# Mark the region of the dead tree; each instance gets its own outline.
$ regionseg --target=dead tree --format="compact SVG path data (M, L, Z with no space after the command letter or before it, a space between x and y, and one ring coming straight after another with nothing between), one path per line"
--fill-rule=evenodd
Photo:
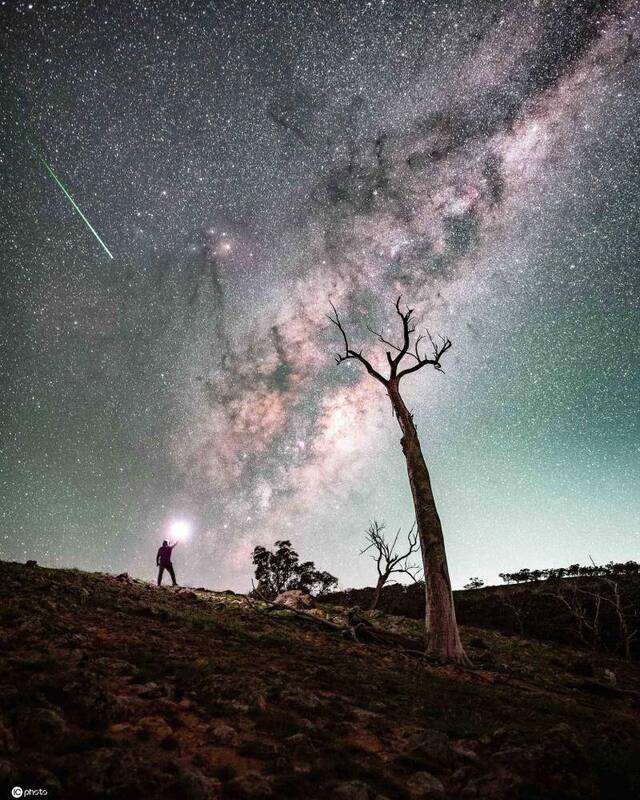
M408 533L408 548L406 552L396 553L396 547L402 529L398 529L393 541L387 541L384 531L385 525L374 520L369 526L366 533L367 546L360 552L363 554L373 550L372 557L376 564L378 576L371 608L372 610L377 607L382 589L393 574L406 574L416 582L420 567L409 562L412 554L418 551L419 545L415 522Z
M595 650L605 649L605 642L612 637L607 636L607 616L614 621L618 630L617 641L613 649L630 661L632 653L632 646L639 633L636 621L636 607L631 598L625 596L624 586L619 579L606 576L599 576L593 581L584 585L571 581L559 580L551 583L551 588L544 593L553 597L561 603L575 621L577 635L585 645Z
M414 309L401 310L399 297L394 306L402 324L402 343L397 345L386 339L383 335L369 328L379 341L390 348L385 352L390 372L386 378L359 352L350 347L346 333L335 306L331 304L333 312L328 318L341 332L345 351L336 355L336 363L354 359L363 365L368 374L384 386L402 432L401 443L406 461L421 548L425 580L426 608L426 646L428 654L438 659L460 663L468 663L459 635L448 569L441 522L436 507L428 471L412 415L406 406L400 392L400 383L403 378L429 365L441 372L441 359L452 345L449 339L443 337L436 343L427 330L432 350L430 355L419 349L424 335L413 336L416 330L412 317Z

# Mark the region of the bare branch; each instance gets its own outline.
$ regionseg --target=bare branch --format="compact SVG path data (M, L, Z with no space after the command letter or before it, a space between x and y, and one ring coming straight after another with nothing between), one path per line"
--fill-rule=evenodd
M359 352L352 350L349 346L348 339L337 310L333 303L330 303L333 310L333 316L329 314L328 318L340 331L342 335L345 347L345 354L336 354L336 363L339 364L349 359L354 359L363 364L368 373L382 383L386 387L388 382L379 372L375 370L368 360Z
M376 336L380 342L390 347L395 351L400 352L401 348L389 341L383 337L382 332L378 332L373 329L368 323L366 326L368 330L372 335Z
M404 314L400 309L400 304L401 296L399 296L395 304L396 310L402 321L403 329L403 346L394 360L394 375L403 357L408 353L410 346L410 338L412 333L415 332L415 326L411 327L411 318L414 310L407 306L407 310Z
M404 312L401 307L401 295L395 301L395 309L402 322L402 345L398 345L383 334L382 330L376 330L367 323L367 329L379 342L389 348L386 352L386 356L390 370L388 379L380 374L362 354L362 351L355 351L350 347L345 329L334 304L330 302L333 313L328 315L328 319L340 330L344 344L344 352L336 354L336 364L351 359L361 362L369 374L388 388L389 381L398 381L403 377L428 365L433 366L437 371L442 371L441 359L452 346L451 340L440 335L440 343L435 341L428 330L426 335L431 344L432 354L428 356L421 354L419 346L426 336L418 333L412 345L412 336L417 331L413 319L414 310L408 306ZM401 363L406 356L416 361L413 365L399 371Z
M442 371L441 360L442 356L451 348L452 342L447 338L441 337L443 343L439 345L434 342L430 335L429 335L433 348L433 358L419 358L416 364L401 371L397 376L398 380L407 375L418 370L427 365L433 365L436 370Z
M365 534L367 543L366 547L359 551L363 554L373 549L375 553L371 556L375 562L379 579L376 591L376 603L381 589L393 574L407 574L414 582L418 580L422 570L420 566L409 562L410 556L419 550L418 532L414 521L407 537L407 549L400 552L395 551L402 528L398 529L393 539L389 542L384 533L386 525L375 520L369 526Z

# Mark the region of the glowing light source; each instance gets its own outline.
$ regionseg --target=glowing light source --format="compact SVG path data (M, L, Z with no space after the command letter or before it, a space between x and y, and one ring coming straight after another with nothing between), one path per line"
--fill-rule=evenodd
M185 520L176 520L170 524L170 534L171 538L177 541L182 541L188 538L191 532L191 524Z

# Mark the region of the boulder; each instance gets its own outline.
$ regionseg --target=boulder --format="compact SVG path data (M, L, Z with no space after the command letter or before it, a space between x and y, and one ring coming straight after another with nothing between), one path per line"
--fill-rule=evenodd
M254 772L248 772L243 775L237 777L229 781L225 787L225 794L240 800L265 800L274 797L273 790L268 780L258 773Z
M173 733L172 729L168 723L161 717L157 716L150 716L140 719L136 727L143 737L157 740L161 740Z
M421 771L412 775L407 782L408 787L413 797L423 800L444 800L446 793L443 785L440 780L430 773L425 771Z
M65 787L69 797L132 797L141 795L141 778L139 766L132 754L122 748L115 749L103 747L85 752L69 754L60 765L67 776L68 783Z
M433 729L427 729L410 735L406 741L403 751L408 754L419 758L426 768L437 772L455 768L458 764L460 757L451 746L448 736L444 733Z
M505 771L498 771L485 774L470 781L463 789L459 796L463 800L517 800L521 795L522 780L516 773Z
M234 746L238 745L238 735L235 729L223 722L220 722L213 725L210 729L211 735L215 743L219 745Z
M191 601L197 601L199 598L195 591L191 589L180 586L172 587L173 591L177 594L182 598Z
M47 745L53 742L60 743L68 734L68 727L62 716L51 708L34 708L26 711L19 715L17 722L17 737L19 741L31 746L36 745Z
M300 590L288 590L280 594L275 598L274 603L285 606L289 608L301 610L312 608L315 606L315 601L311 595Z
M137 687L137 693L139 697L149 700L159 698L167 695L168 691L166 686L160 685L154 682L148 682Z
M11 785L17 783L17 771L15 765L11 762L5 759L0 759L0 787L6 784Z
M305 733L298 733L286 738L285 741L288 751L292 753L295 758L305 758L313 754L317 750L310 738Z
M222 784L216 779L207 777L198 770L190 768L182 768L178 776L176 783L176 787L179 797L185 797L191 800L215 800L222 796Z
M282 692L281 698L284 702L299 710L306 711L313 711L321 706L322 702L318 696L311 691L298 687L293 687Z
M370 787L366 783L359 781L348 781L337 785L330 796L332 800L372 800L374 793Z
M62 790L61 784L57 777L50 771L41 767L34 767L29 769L28 774L28 782L30 785L46 791L48 796L59 797Z
M13 735L9 729L0 719L0 752L4 754L10 754L16 752L16 747Z

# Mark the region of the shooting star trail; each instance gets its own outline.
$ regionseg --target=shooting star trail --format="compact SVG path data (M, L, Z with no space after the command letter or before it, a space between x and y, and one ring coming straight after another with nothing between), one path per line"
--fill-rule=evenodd
M113 255L99 235L60 180L41 154L40 154L33 148L35 154L44 165L46 169L64 193L87 226L110 258L114 259Z

